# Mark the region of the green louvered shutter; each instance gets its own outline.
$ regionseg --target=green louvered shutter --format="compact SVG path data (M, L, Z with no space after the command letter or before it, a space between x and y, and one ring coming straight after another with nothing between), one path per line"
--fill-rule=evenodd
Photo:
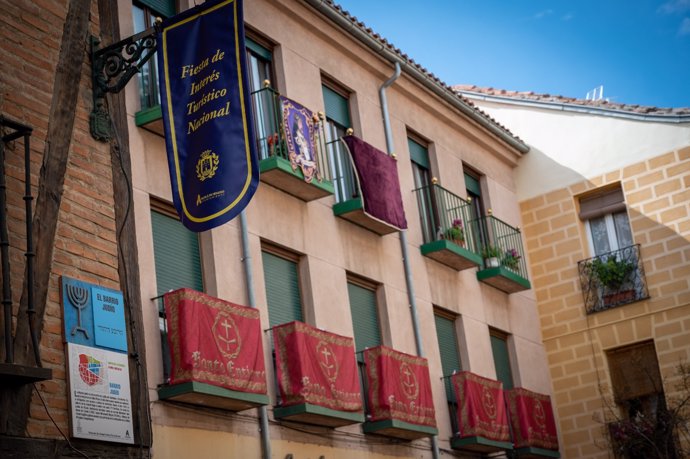
M448 376L461 369L460 359L458 351L458 344L454 321L440 315L436 314L434 316L441 360L443 376ZM444 379L447 395L453 399L454 397L451 390L450 378Z
M333 90L326 86L322 86L325 109L326 116L340 125L345 128L351 127L351 123L348 104L348 99L342 96Z
M376 295L374 291L359 286L348 282L348 292L351 309L353 324L355 344L356 350L359 351L382 344L381 336L377 311Z
M497 377L497 379L503 383L503 389L508 390L513 388L513 381L508 351L507 342L505 338L491 334L491 340L492 350Z
M178 220L155 211L151 212L157 287L158 296L168 291L184 287L190 288L203 292L203 284L199 246L197 234L186 229Z
M250 38L246 36L245 41L245 46L251 51L263 59L268 62L272 61L272 55L271 51Z
M269 321L270 327L297 320L303 322L301 295L299 285L298 267L296 262L282 258L267 252L262 252L262 258L269 315Z
M175 13L175 0L139 0L140 3L149 7L150 9L166 18L173 16Z
M430 163L429 158L428 151L426 147L409 138L408 139L408 148L410 153L410 157L412 161L426 170L430 170Z
M464 175L466 189L474 195L481 196L481 189L479 180L475 177L466 173Z

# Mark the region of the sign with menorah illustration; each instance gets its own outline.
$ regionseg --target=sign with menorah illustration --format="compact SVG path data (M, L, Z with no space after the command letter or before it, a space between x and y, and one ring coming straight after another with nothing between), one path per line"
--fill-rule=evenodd
M127 352L127 338L123 294L118 291L64 276L61 277L61 301L63 309L64 341L70 343L113 350L123 352Z

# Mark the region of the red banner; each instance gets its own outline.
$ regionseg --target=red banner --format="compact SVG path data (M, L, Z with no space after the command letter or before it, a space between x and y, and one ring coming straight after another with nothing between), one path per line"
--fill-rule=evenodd
M505 392L508 402L510 420L512 425L515 448L536 447L558 451L558 441L556 427L551 402L549 396L532 392L522 388L516 388Z
M398 420L413 424L436 427L435 412L432 396L427 359L399 352L383 346L364 350L364 356L368 389L369 421L390 420Z
M193 381L202 382L237 391L263 394L267 392L266 376L259 314L258 310L227 302L190 289L180 289L164 294L164 302L168 332L168 342L171 354L171 384Z
M330 333L317 329L301 322L296 321L274 327L273 332L276 357L277 377L283 406L308 403L336 410L356 412L362 410L362 401L353 339Z
M510 442L510 434L502 386L501 382L482 377L469 372L461 372L452 376L451 380L455 393L458 406L457 410L459 438L479 436L495 441Z

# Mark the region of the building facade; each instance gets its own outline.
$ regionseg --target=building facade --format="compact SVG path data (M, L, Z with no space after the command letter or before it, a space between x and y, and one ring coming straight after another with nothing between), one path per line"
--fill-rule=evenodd
M456 88L496 119L521 135L532 149L517 171L517 187L544 341L548 356L565 458L611 457L611 450L623 454L625 447L615 441L643 419L655 419L663 409L677 406L677 398L688 398L687 388L681 389L679 367L690 359L690 303L689 267L690 205L690 111L686 109L662 109L470 87ZM664 457L681 457L688 440L681 432L674 447L669 447ZM650 457L649 444L637 443L637 457ZM667 445L657 437L652 437L662 452Z
M33 380L16 377L3 391L5 413L25 411L16 394L27 400L25 414L3 418L2 451L20 456L73 448L91 455L132 455L148 453L155 457L473 457L480 453L509 453L516 439L486 440L481 432L459 439L457 413L462 404L451 389L450 376L463 371L534 396L541 415L550 416L551 385L523 243L514 169L530 149L522 141L333 3L317 1L251 1L244 5L252 105L262 182L242 218L200 234L187 231L174 213L157 88L156 66L151 60L122 92L108 96L106 105L115 128L108 144L91 138L100 126L89 114L94 103L90 56L73 60L89 34L100 37L104 45L145 30L156 20L192 6L193 2L127 1L93 3L76 1L3 5L10 14L3 18L14 38L2 43L3 58L19 71L3 72L1 108L3 117L33 127L30 152L37 201L33 222L53 221L54 232L34 228L37 259L42 260L36 275L40 359L32 363L20 283L12 281L10 328L15 341L4 348L23 346L4 372L31 371ZM295 321L354 341L361 382L367 385L366 349L384 349L427 371L429 424L376 419L370 405L355 414L302 403L288 406L277 390L273 328ZM181 288L202 292L204 297L252 307L258 312L268 392L259 397L197 384L173 384L175 357L162 294ZM82 325L79 297L68 286L84 284L122 294L127 342L119 348L129 370L133 430L122 444L83 439L74 423L76 371L67 361L79 330L64 324ZM360 182L339 138L350 133L375 148L395 155L401 198L408 229L402 233L366 213ZM307 181L308 169L293 168L286 153L280 95L307 109L316 134L311 153L320 173ZM22 177L13 173L7 190L12 279L23 279L24 221L20 211ZM543 457L558 456L555 431L545 442L519 445L521 453ZM23 141L3 136L5 156L19 167ZM73 124L50 125L64 115L58 107L74 112ZM504 404L486 391L492 417ZM55 141L61 127L72 133L66 146ZM49 160L58 146L63 156L53 170ZM20 60L28 45L40 56ZM56 199L42 187L65 191ZM49 181L64 176L64 185ZM60 90L72 87L71 98Z

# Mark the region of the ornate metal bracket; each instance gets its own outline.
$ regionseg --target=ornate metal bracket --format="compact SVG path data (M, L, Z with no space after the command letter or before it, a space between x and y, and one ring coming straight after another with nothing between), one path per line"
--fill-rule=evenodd
M95 139L106 142L113 138L112 126L105 99L106 93L117 93L122 90L134 75L139 72L142 66L146 64L156 51L157 47L157 42L156 38L158 25L101 49L97 49L101 41L96 37L91 36L91 47L90 51L92 71L93 107L90 117L90 126L91 134Z

